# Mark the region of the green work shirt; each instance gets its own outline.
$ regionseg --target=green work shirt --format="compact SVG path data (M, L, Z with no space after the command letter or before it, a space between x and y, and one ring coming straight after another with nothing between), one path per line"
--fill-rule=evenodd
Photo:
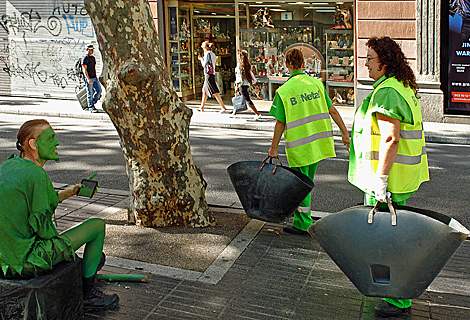
M54 188L47 174L42 167L38 166L31 161L12 155L0 165L0 225L0 265L3 274L8 277L32 277L52 268L55 260L60 256L65 260L73 260L74 252L71 241L65 236L60 236L52 221L52 217L59 202L58 193Z
M405 99L400 95L396 89L390 87L386 87L378 90L375 94L374 99L372 102L372 112L383 114L391 118L399 120L406 123L413 124L413 114L411 109ZM373 84L374 91L365 98L361 105L357 108L352 131L353 133L360 130L362 125L358 120L360 119L364 119L366 113L367 113L370 101L375 90L388 77L384 76ZM361 150L355 150L354 138L354 134L352 134L351 139L349 163L350 168L356 168L356 152L361 152ZM409 198L414 192L408 193L394 194L392 199L396 202L400 202Z
M278 94L276 91L272 106L269 113L273 116L279 121L285 123L286 123L286 117L284 105L281 98ZM328 108L329 108L333 105L331 100L326 92L326 87L325 89L325 98ZM289 79L299 74L304 74L302 71L298 70L292 73L289 77Z
M399 120L406 123L413 124L413 115L411 109L405 99L395 89L390 87L380 89L376 94L372 103L372 112L377 112L385 115L391 118ZM357 112L360 112L363 117L367 111L369 101L372 94L372 92L364 101ZM388 78L383 75L373 86L374 90L382 82Z

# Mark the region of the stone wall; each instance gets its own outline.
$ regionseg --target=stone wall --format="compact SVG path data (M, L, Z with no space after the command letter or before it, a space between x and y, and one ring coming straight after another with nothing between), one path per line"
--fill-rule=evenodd
M368 77L368 73L365 63L367 49L365 45L367 39L373 36L388 36L395 40L399 43L415 74L420 89L419 93L421 98L420 102L424 121L445 122L443 98L440 81L440 10L441 4L440 0L396 0L382 1L372 0L368 1L356 0L356 16L357 68L357 101L359 105L371 90L373 81ZM470 123L470 118L459 117L460 121Z

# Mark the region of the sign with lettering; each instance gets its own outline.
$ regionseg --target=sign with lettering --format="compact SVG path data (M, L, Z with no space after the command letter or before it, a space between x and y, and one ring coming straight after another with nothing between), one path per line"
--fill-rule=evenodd
M281 12L281 20L292 20L292 12Z
M449 0L449 33L448 38L449 44L448 55L449 59L448 64L447 95L446 112L456 114L470 114L470 0Z

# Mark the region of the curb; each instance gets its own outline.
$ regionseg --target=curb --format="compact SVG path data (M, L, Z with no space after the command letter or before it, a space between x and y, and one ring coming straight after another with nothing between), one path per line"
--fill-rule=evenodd
M427 142L434 143L449 144L470 145L470 137L466 137L460 136L453 137L439 136L432 133L428 134L425 133L425 141Z
M275 122L271 122L265 121L254 124L240 123L201 122L195 122L191 121L190 127L204 127L226 129L246 130L263 131L271 132L274 128ZM62 113L52 112L25 111L17 110L7 110L1 109L0 113L7 114L40 116L70 118L90 120L94 120L111 121L107 113L85 114ZM454 144L463 145L470 145L470 136L453 136L453 137L436 134L435 132L425 132L425 141L429 143ZM333 129L333 136L341 136L341 132L337 129Z

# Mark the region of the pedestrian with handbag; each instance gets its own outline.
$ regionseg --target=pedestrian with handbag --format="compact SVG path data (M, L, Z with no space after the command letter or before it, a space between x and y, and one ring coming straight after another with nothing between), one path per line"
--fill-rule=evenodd
M201 106L197 110L203 112L208 97L214 96L220 105L222 109L221 114L227 110L219 93L219 90L215 81L215 72L216 56L213 52L214 44L208 41L204 41L201 45L201 47L204 51L204 57L197 57L203 66L205 79L202 90L202 99Z
M255 75L251 72L251 65L248 58L248 54L246 50L237 50L237 65L235 69L236 80L235 81L236 90L236 95L240 95L244 97L244 106L242 102L241 108L237 108L234 103L234 110L232 116L236 115L238 111L243 111L247 109L246 106L250 107L256 115L255 120L261 119L261 115L256 108L250 97L249 92L249 88L252 84L256 83L256 79Z

